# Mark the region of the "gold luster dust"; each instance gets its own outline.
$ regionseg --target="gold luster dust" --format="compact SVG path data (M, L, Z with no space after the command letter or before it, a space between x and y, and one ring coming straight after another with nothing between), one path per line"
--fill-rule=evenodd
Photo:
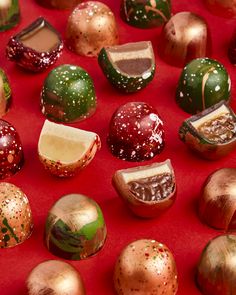
M94 1L87 1L89 2L82 3L77 6L69 17L67 26L66 35L66 42L69 49L80 55L89 56L97 56L101 49L105 46L110 46L118 44L118 34L117 27L114 15L108 6L100 2Z
M83 282L81 277L77 270L69 264L62 261L54 260L50 260L41 263L34 268L29 275L26 283L28 292L29 295L49 294L53 294L68 295L66 294L75 295L85 295L85 290Z

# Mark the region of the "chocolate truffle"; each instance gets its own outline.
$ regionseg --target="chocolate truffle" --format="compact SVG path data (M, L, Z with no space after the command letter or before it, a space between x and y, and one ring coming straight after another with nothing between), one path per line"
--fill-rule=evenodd
M177 293L178 285L177 269L173 255L167 246L154 240L146 239L141 239L133 242L126 246L121 253L115 265L114 278L114 284L117 295L157 295L161 294L170 295L174 295Z
M176 100L179 106L186 112L191 114L195 114L202 111L223 100L228 101L230 97L231 81L228 73L222 64L215 60L207 58L198 58L190 62L183 70L180 77L176 93Z
M96 98L94 86L92 79L86 71L79 66L65 64L67 65L62 65L55 68L49 73L44 83L41 95L41 112L49 119L55 121L68 123L82 120L88 118L95 112L96 106Z
M197 270L197 277L196 275L197 284L202 294L207 295L223 295L236 294L236 270L235 266L236 256L236 235L221 235L209 241L202 252L198 265Z
M205 0L206 5L208 8L213 14L227 18L235 18L236 16L236 0Z
M98 58L99 64L105 75L112 85L118 89L127 93L131 92L135 92L147 86L149 82L151 82L154 76L155 72L155 57L153 51L152 45L150 41L139 42L131 43L103 48L99 54Z
M116 171L112 179L113 186L129 207L137 216L144 217L157 217L171 206L172 206L175 200L176 190L175 175L170 160L166 160L165 162L159 163L154 163L150 165L135 167Z
M2 180L11 176L18 172L22 167L24 162L24 157L23 150L20 138L16 130L11 124L6 121L2 120L0 120L0 151L1 149L0 158L0 179Z
M85 290L83 282L81 277L78 271L71 265L65 262L57 260L49 260L41 263L36 266L30 273L28 277L26 282L27 288L27 294L30 295L50 294L55 295L86 295Z
M146 103L142 102L129 102L119 107L114 113L110 121L109 128L109 134L107 140L108 147L113 155L123 160L132 161L142 161L150 159L161 152L164 147L164 136L163 123L155 109Z
M97 203L91 199L83 195L77 194L70 194L64 196L57 201L50 210L47 218L45 232L45 241L47 249L55 255L65 259L76 260L84 259L98 252L102 247L106 238L106 227L102 212Z
M5 115L9 108L11 101L11 88L7 77L4 71L0 68L0 118Z
M236 65L236 30L235 30L230 41L229 47L228 50L228 57L230 61L233 65Z
M1 182L0 185L0 241L0 248L6 248L15 246L23 242L28 239L31 234L33 227L32 215L30 205L28 199L21 189L14 185L10 183L5 182Z
M210 38L207 24L203 18L193 13L189 12L180 12L171 17L171 19L167 22L163 28L160 39L158 52L163 60L168 63L174 66L181 67L185 66L187 63L196 58L208 56L210 52L211 42Z
M84 0L37 0L37 1L39 4L48 8L55 9L71 9L83 1Z
M152 1L146 0L122 0L121 5L121 15L122 19L130 25L136 27L145 29L146 28L152 28L160 26L167 22L171 15L171 0L150 0Z
M199 202L199 214L201 219L208 225L217 229L230 230L236 230L236 168L222 168L209 175L204 184Z
M117 27L114 15L108 6L100 2L96 1L87 1L87 2L79 4L73 11L68 20L66 32L66 43L69 49L77 54L85 56L97 56L102 48L106 46L110 46L118 44L118 34Z
M39 140L38 145L38 150L39 158L45 169L49 171L53 175L61 177L68 177L73 176L89 164L94 157L98 149L100 149L101 144L100 139L98 135L92 132L86 131L72 127L54 123L46 120L41 131Z
M63 44L60 36L58 32L42 17L40 17L31 24L16 35L10 38L6 49L6 53L9 60L16 62L17 64L25 69L35 72L39 72L45 70L51 65L55 63L59 57L61 53L63 48Z
M1 0L0 5L0 32L3 31L10 29L18 24L20 20L20 13L19 4L18 0Z
M232 109L228 106L226 102L222 101L198 114L193 116L188 119L184 121L180 128L179 133L180 139L191 149L196 152L201 156L206 159L215 160L227 155L229 153L236 148L236 117Z

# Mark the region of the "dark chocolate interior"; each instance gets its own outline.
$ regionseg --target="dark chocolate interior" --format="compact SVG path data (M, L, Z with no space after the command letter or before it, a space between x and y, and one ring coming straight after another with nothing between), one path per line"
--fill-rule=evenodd
M172 175L169 173L164 173L150 177L139 179L140 180L130 181L128 184L129 188L134 195L138 198L144 201L159 201L166 198L172 193L173 189L173 184Z
M152 64L152 60L149 58L138 58L136 59L125 59L116 61L115 64L121 71L127 74L132 76L136 76L141 75L150 68Z
M236 130L236 122L232 115L229 112L211 120L209 120L204 123L197 128L198 132L204 137L208 139L209 141L217 143L225 143L229 141L235 136Z

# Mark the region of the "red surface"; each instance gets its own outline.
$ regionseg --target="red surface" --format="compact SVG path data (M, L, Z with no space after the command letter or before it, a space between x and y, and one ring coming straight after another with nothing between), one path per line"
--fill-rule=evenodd
M133 240L141 238L152 238L164 243L171 249L176 259L179 275L179 295L196 295L200 293L195 286L194 279L197 261L202 250L208 240L219 234L219 231L214 230L201 223L197 215L197 201L201 186L208 175L217 168L224 167L236 167L236 151L229 156L219 161L213 162L202 160L190 152L178 138L178 129L182 121L189 116L179 109L174 100L175 90L181 69L172 67L164 63L156 53L157 70L154 80L147 88L135 94L129 95L122 95L112 88L103 75L95 58L80 57L70 52L65 48L63 53L56 65L67 63L79 65L88 71L94 80L98 101L98 107L94 116L84 121L73 125L80 128L96 132L100 135L102 142L102 147L88 167L75 177L68 179L58 179L49 175L40 163L37 156L37 144L41 128L45 119L39 108L40 92L45 78L50 70L39 74L26 73L14 64L8 61L5 56L5 47L10 36L18 32L41 15L47 18L64 36L66 23L69 12L45 9L37 5L34 0L21 0L22 21L19 26L9 31L0 34L0 65L6 72L11 82L13 93L13 103L9 112L4 118L15 126L21 136L26 160L23 169L16 175L8 180L22 188L27 195L31 204L35 226L32 236L23 244L11 249L0 249L0 295L21 295L25 294L24 282L31 269L44 260L57 258L48 252L43 243L43 235L45 220L49 209L58 198L65 194L74 192L84 194L93 198L99 203L103 211L108 229L108 235L106 243L102 251L97 255L84 261L77 261L71 262L80 272L84 280L88 295L99 295L114 294L112 278L115 261L122 248ZM166 146L163 152L153 160L142 164L165 160L170 157L176 174L178 192L176 201L173 207L158 219L144 220L133 216L117 195L111 184L111 177L116 170L137 165L117 159L111 155L106 145L106 136L111 115L117 107L128 101L144 101L150 103L156 107L164 121L166 134ZM232 107L236 110L235 100L236 82L235 68L229 63L226 54L229 41L235 26L235 20L229 20L211 15L206 9L202 0L173 0L173 12L190 11L197 13L207 19L212 36L213 46L212 58L217 59L225 65L231 76L232 82ZM157 54L160 29L144 30L133 28L123 23L119 16L119 1L104 0L111 8L115 12L119 26L120 42L144 40L151 40Z

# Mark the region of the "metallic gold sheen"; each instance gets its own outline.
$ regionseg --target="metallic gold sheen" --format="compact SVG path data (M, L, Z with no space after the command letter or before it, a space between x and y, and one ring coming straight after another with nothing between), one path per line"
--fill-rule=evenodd
M26 286L27 284L28 295L74 295L85 295L85 290L83 282L80 275L74 267L69 264L62 261L54 260L49 260L39 264L32 270L27 279Z
M236 0L205 0L205 2L208 8L213 14L221 16L227 18L236 18Z
M167 22L163 28L161 35L159 47L159 51L161 58L165 61L170 64L178 67L182 67L193 59L200 57L205 57L209 55L211 45L209 33L207 24L203 18L197 15L190 12L181 12L176 14Z

